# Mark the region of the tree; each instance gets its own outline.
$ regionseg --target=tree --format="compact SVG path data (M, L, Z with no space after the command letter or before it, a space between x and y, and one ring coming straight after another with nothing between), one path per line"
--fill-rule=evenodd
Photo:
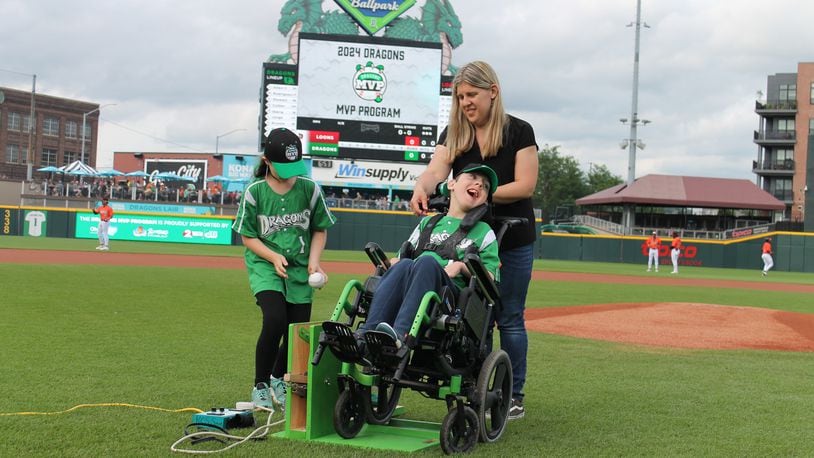
M546 145L538 152L539 165L537 185L532 199L535 207L541 209L545 223L562 215L557 212L558 207L574 207L576 199L592 194L623 182L621 177L612 174L604 164L590 164L589 171L587 175L581 170L579 162L573 157L568 155L562 155L559 151L559 145L552 146Z
M576 199L587 194L588 190L583 174L576 159L571 156L561 156L558 150L559 146L550 147L546 144L538 153L539 164L537 185L534 193L533 200L535 207L542 209L543 220L548 222L554 214L558 206L567 205L573 206Z
M588 194L592 194L622 183L623 183L621 176L613 175L607 167L603 164L598 165L591 163L589 169L587 176L587 182Z

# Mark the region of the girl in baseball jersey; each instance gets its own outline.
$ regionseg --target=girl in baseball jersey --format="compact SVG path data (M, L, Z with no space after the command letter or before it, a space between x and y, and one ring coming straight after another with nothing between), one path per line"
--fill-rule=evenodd
M279 128L271 131L266 140L261 161L255 173L256 180L246 187L232 229L239 233L246 248L244 256L249 276L249 284L263 315L262 328L256 345L254 386L251 399L257 405L271 407L272 401L284 407L285 387L282 378L287 369L288 330L289 324L310 321L313 289L308 284L309 275L316 272L325 273L320 266L320 258L327 240L327 229L335 223L335 218L327 207L323 193L317 183L307 177L307 171L302 159L302 144L297 134L287 129Z

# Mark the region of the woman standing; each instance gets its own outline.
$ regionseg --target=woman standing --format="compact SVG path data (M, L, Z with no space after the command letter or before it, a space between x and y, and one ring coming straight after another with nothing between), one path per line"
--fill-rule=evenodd
M503 306L496 318L500 335L501 347L510 357L513 375L513 391L509 419L523 418L525 410L523 404L528 342L524 318L525 301L531 276L533 257L533 245L536 238L535 222L531 197L535 189L538 175L538 151L532 127L529 123L505 113L498 78L492 67L485 62L475 61L462 66L453 81L453 98L448 127L441 134L432 159L427 168L418 179L410 202L411 210L420 215L426 215L428 198L438 182L446 180L451 172L456 175L469 163L482 163L495 170L500 184L493 196L494 216L523 217L529 222L525 225L511 228L505 235L499 250L501 265L499 287Z
M251 400L257 405L271 407L273 402L285 405L285 386L282 378L287 370L288 330L290 324L309 321L313 290L308 283L309 275L316 272L325 273L320 266L320 259L327 240L327 229L335 223L335 218L328 209L321 188L312 180L306 177L307 171L302 159L302 145L298 135L287 129L279 128L271 131L267 137L261 162L255 173L256 180L246 188L232 229L240 234L246 250L244 255L252 291L262 312L262 328L256 345L254 387Z

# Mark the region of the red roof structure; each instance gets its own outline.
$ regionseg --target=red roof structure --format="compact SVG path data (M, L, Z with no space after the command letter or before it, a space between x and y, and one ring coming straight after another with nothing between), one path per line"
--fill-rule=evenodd
M659 206L699 207L725 209L784 210L785 204L747 179L710 178L651 174L636 179L632 185L621 184L576 200L576 204L581 206L600 205L636 204Z

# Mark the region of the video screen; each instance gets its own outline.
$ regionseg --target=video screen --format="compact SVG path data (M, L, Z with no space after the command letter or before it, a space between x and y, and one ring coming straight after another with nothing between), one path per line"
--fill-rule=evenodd
M441 127L446 124L450 96L442 93L441 61L442 51L440 43L427 43L358 36L323 35L302 33L299 41L298 64L294 66L269 64L265 65L266 99L265 113L268 127L283 126L296 129L303 139L305 153L313 157L329 157L400 162L429 162Z

